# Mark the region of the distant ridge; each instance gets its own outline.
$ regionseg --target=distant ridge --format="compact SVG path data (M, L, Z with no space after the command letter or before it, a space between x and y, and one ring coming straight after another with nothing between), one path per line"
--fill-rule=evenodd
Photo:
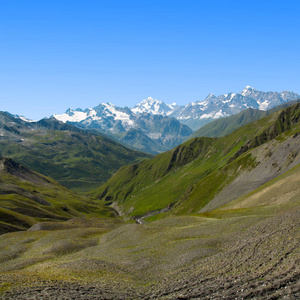
M149 97L143 100L132 108L126 107L118 107L111 103L102 103L93 108L79 109L81 108L73 109L69 108L64 114L55 114L52 116L63 122L68 123L82 129L96 130L122 143L135 149L153 154L155 154L169 150L180 144L184 141L196 130L212 121L239 113L248 108L265 111L277 106L300 98L300 95L292 92L284 91L280 93L276 92L265 92L259 91L250 86L246 86L240 93L230 93L218 96L210 94L203 100L194 101L184 106L177 105L176 103L171 104L167 104L162 101Z
M221 137L226 135L243 126L260 119L272 113L280 110L284 108L300 102L300 98L299 100L297 100L285 103L266 111L263 111L255 109L249 108L235 115L229 117L223 118L213 121L209 124L205 125L195 132L190 138L205 136L208 137Z

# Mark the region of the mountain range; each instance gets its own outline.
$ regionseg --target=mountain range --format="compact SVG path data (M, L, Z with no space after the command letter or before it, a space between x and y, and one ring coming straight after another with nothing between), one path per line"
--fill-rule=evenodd
M74 110L68 109L65 114L59 115L53 115L56 119L73 125L79 128L91 130L99 132L124 144L138 150L154 154L168 150L183 142L189 136L194 132L191 129L174 118L165 116L158 113L166 105L161 102L159 107L155 105L154 100L149 98L146 103L142 105L144 109L149 108L148 113L142 111L137 109L130 110L128 107L122 108L109 103L103 103L92 109L87 109L83 110L79 109ZM152 113L156 110L157 113Z
M300 98L298 94L292 92L284 91L280 93L276 92L263 92L247 86L241 93L230 93L218 96L210 94L203 100L190 103L184 106L177 105L174 103L170 105L158 100L149 97L139 103L132 108L124 107L118 107L110 103L103 103L93 108L83 109L69 109L63 114L55 114L52 116L63 122L67 122L82 129L96 130L126 145L138 150L155 154L169 150L185 141L195 130L198 130L202 126L214 120L236 114L247 108L267 110L284 103L295 100Z

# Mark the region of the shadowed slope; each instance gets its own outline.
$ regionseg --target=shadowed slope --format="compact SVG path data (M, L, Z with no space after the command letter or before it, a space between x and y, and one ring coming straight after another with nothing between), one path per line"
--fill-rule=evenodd
M61 221L70 219L76 217L115 217L114 212L98 201L93 200L87 197L77 195L53 180L32 171L10 159L1 157L0 162L0 233L27 229L38 222L45 221Z

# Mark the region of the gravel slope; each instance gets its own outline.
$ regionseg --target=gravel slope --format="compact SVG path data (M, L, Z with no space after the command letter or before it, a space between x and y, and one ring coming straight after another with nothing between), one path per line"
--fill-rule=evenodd
M125 225L104 234L100 233L98 229L87 229L86 235L99 242L88 245L83 249L52 257L47 254L43 261L37 262L32 261L25 264L26 251L7 262L2 262L1 267L0 291L2 299L207 299L282 299L298 299L300 295L300 249L299 245L300 235L300 212L299 203L289 207L266 208L258 210L248 210L247 215L236 212L223 218L190 217L172 218L143 225L133 224ZM43 232L43 237L35 240L46 245L46 240L52 243L55 235L55 240L65 240L67 232ZM69 231L69 235L75 241L79 233ZM26 232L20 239L28 238L28 234L38 234L38 232ZM3 237L8 240L10 233ZM37 251L34 247L27 251Z

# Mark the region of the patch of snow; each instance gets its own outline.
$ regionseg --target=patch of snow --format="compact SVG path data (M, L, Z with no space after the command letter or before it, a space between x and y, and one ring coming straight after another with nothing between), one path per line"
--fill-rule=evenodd
M201 117L200 115L200 119L211 118L213 117L213 113L209 113L211 114L203 114Z
M184 120L189 119L193 116L180 116L176 119Z
M78 111L71 110L71 115L66 113L62 114L54 114L53 117L60 121L64 122L65 124L67 121L72 122L79 122L85 120L87 117L87 113Z
M123 112L116 109L116 106L110 103L106 103L108 104L103 104L106 108L106 113L107 113L111 116L113 116L115 120L121 120L122 124L124 123L129 125L133 125L133 121L130 119L130 115L127 115L129 114Z
M224 116L223 112L222 111L221 109L220 111L216 113L213 117L214 118L220 118Z
M220 111L219 111L215 113L214 112L207 114L203 114L201 117L200 115L200 119L211 118L217 119L218 118L224 117L225 115L222 111L221 109Z
M265 102L259 103L259 109L262 110L267 110L268 107L270 103L268 100L263 101Z
M35 121L27 118L23 116L17 116L22 120L28 122L35 122Z
M196 105L200 107L201 106L200 110L201 109L202 110L206 108L208 106L209 102L206 100L202 101L196 102L195 103L194 105L196 106ZM192 103L193 105L193 102Z
M235 93L231 93L230 96L230 98L221 102L223 103L225 103L223 104L230 102L231 102L231 101L234 97L236 94ZM228 93L226 97L227 99L228 95Z
M173 102L175 103L170 104L166 104L169 108L173 110L177 105L177 103Z

